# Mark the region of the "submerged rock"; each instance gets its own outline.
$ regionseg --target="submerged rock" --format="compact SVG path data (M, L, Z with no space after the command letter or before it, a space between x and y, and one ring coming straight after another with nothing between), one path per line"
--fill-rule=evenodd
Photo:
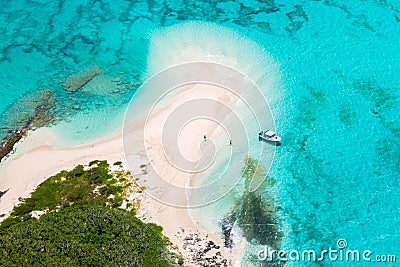
M233 246L233 240L231 236L233 225L231 221L234 220L231 215L231 218L224 218L222 222L222 229L224 245L227 248L232 248Z
M4 191L0 191L0 198L6 193L7 193L9 189L8 189Z
M13 131L9 138L3 143L0 149L0 162L5 157L11 152L13 151L15 144L19 142L26 133L26 130L21 130L23 131L18 130L17 131ZM3 194L0 194L0 198L1 196Z
M29 94L23 97L7 110L6 114L2 114L2 117L0 121L14 128L14 130L9 129L9 134L2 143L0 147L0 161L13 151L15 144L19 142L27 133L29 131L50 124L54 118L52 114L48 111L53 107L56 100L53 96L53 91L47 90L42 90L33 96ZM14 117L7 116L7 113L11 113ZM15 112L21 109L25 112Z
M222 224L222 228L225 242L224 246L232 246L231 233L234 224L236 224L241 230L243 236L250 243L262 245L268 245L274 249L278 249L280 245L282 234L279 228L279 222L276 214L276 210L272 196L269 195L267 190L263 190L273 181L270 179L266 179L261 187L256 191L249 191L249 190L253 177L259 175L265 175L265 173L261 170L257 160L247 157L245 160L245 166L243 170L243 177L245 180L245 185L246 189L240 198L238 198L234 208L229 216L223 219Z
M90 66L79 72L71 75L67 78L65 80L63 83L63 87L66 91L73 92L74 92L80 89L86 84L99 74L103 72L103 71L100 67L96 66Z

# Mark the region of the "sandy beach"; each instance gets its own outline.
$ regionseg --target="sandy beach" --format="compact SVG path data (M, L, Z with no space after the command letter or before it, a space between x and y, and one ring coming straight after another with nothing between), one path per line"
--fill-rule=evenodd
M122 129L103 139L72 148L59 148L51 145L56 138L52 132L51 128L42 128L28 134L26 138L16 146L16 151L0 164L0 191L9 190L0 199L0 214L5 214L0 220L4 219L21 198L27 197L39 184L47 178L64 169L70 169L79 164L86 164L93 160L104 159L112 163L118 161L124 161L123 136ZM213 233L208 233L190 219L188 209L173 207L158 201L143 193L140 210L137 214L144 220L162 225L165 234L178 248L185 258L188 264L196 266L194 251L201 251L211 241L218 249L214 253L219 251L221 260L225 258L225 263L231 266L237 256L228 249L223 248L223 243L220 236ZM203 97L217 100L231 106L235 105L237 98L222 88L206 85L196 85L183 88L177 94L162 101L149 118L145 130L152 133L147 135L145 141L148 146L147 152L155 169L159 172L170 182L183 187L191 186L189 182L194 175L175 169L165 157L160 137L162 130L161 125L171 111L186 101ZM179 139L179 148L182 155L189 160L195 160L200 157L199 146L204 134L210 139L216 139L227 138L222 131L215 131L217 124L213 120L200 119L187 124L182 130ZM143 126L138 125L132 127L133 131L143 131ZM192 245L188 244L194 237L195 241ZM139 179L145 179L147 175L142 175ZM136 178L135 171L131 171ZM142 163L138 162L138 166Z

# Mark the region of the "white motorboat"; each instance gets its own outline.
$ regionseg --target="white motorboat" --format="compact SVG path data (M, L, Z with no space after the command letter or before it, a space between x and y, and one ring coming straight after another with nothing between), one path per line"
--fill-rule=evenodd
M278 136L277 136L275 132L270 130L266 130L268 131L263 131L259 133L259 141L264 140L270 142L277 143L281 141L281 138Z

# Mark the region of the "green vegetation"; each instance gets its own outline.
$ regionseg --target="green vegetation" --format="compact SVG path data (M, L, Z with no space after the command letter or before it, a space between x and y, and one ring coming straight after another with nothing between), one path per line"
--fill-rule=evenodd
M141 190L129 172L120 169L111 173L107 161L92 161L86 166L79 165L70 171L63 171L49 178L36 189L29 198L23 199L19 205L15 207L10 216L0 224L0 266L111 266L178 266L174 262L182 263L182 258L178 255L169 251L170 243L162 234L162 228L154 224L141 222L136 216L134 210L119 209L127 194L133 190L137 192ZM39 219L32 217L32 211L46 211Z
M113 165L118 166L122 166L122 161L118 161L113 164Z
M237 221L240 228L242 229L244 237L250 242L255 242L255 243L268 245L274 248L278 248L280 242L281 234L279 231L277 219L275 217L275 210L273 206L273 200L262 189L257 191L251 192L246 190L239 200L229 220L231 222ZM242 174L245 181L246 189L248 189L251 181L256 175L265 175L265 171L258 165L258 161L249 157L245 158L245 166ZM274 180L268 177L264 183L264 187L272 184Z
M24 199L19 205L15 207L9 218L3 221L0 227L0 231L8 227L12 224L24 221L31 219L31 212L34 211L54 210L69 206L73 204L88 203L96 202L105 203L113 207L118 207L122 204L123 198L123 191L129 185L121 177L129 175L121 171L112 174L109 170L107 161L92 161L86 169L81 165L76 166L72 171L63 171L49 178L44 182L32 193L31 197Z
M154 224L145 224L135 217L134 212L114 209L98 203L72 205L57 212L51 212L41 216L39 220L33 220L12 226L6 233L0 235L0 252L2 256L0 262L0 266L30 266L34 265L51 266L170 266L168 251L166 247L167 242L161 233L162 228Z
M141 164L140 167L143 175L144 175L148 174L147 169L147 165L145 164Z

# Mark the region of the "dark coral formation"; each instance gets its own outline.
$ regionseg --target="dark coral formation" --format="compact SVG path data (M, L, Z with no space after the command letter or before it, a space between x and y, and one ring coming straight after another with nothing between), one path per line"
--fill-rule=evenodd
M279 225L279 222L276 213L276 209L273 198L268 192L267 186L272 183L270 178L266 179L262 187L255 191L250 192L248 189L253 175L265 175L265 172L261 171L257 160L256 160L249 157L245 159L245 165L242 176L245 179L246 189L242 196L238 200L231 214L222 221L222 226L224 242L226 247L231 247L233 242L231 236L231 232L234 224L237 223L247 241L254 244L263 245L267 245L275 249L279 248L282 236Z
M52 122L54 117L49 111L53 106L56 100L53 97L53 91L43 90L36 95L28 95L23 97L8 109L2 116L1 120L4 122L3 127L9 131L9 136L2 142L0 149L0 161L13 151L16 144L26 135L28 131L47 125ZM14 109L21 109L25 111L16 113ZM8 115L10 113L15 116L12 120ZM8 129L11 127L17 127L13 130ZM19 105L21 104L25 105L22 107Z

